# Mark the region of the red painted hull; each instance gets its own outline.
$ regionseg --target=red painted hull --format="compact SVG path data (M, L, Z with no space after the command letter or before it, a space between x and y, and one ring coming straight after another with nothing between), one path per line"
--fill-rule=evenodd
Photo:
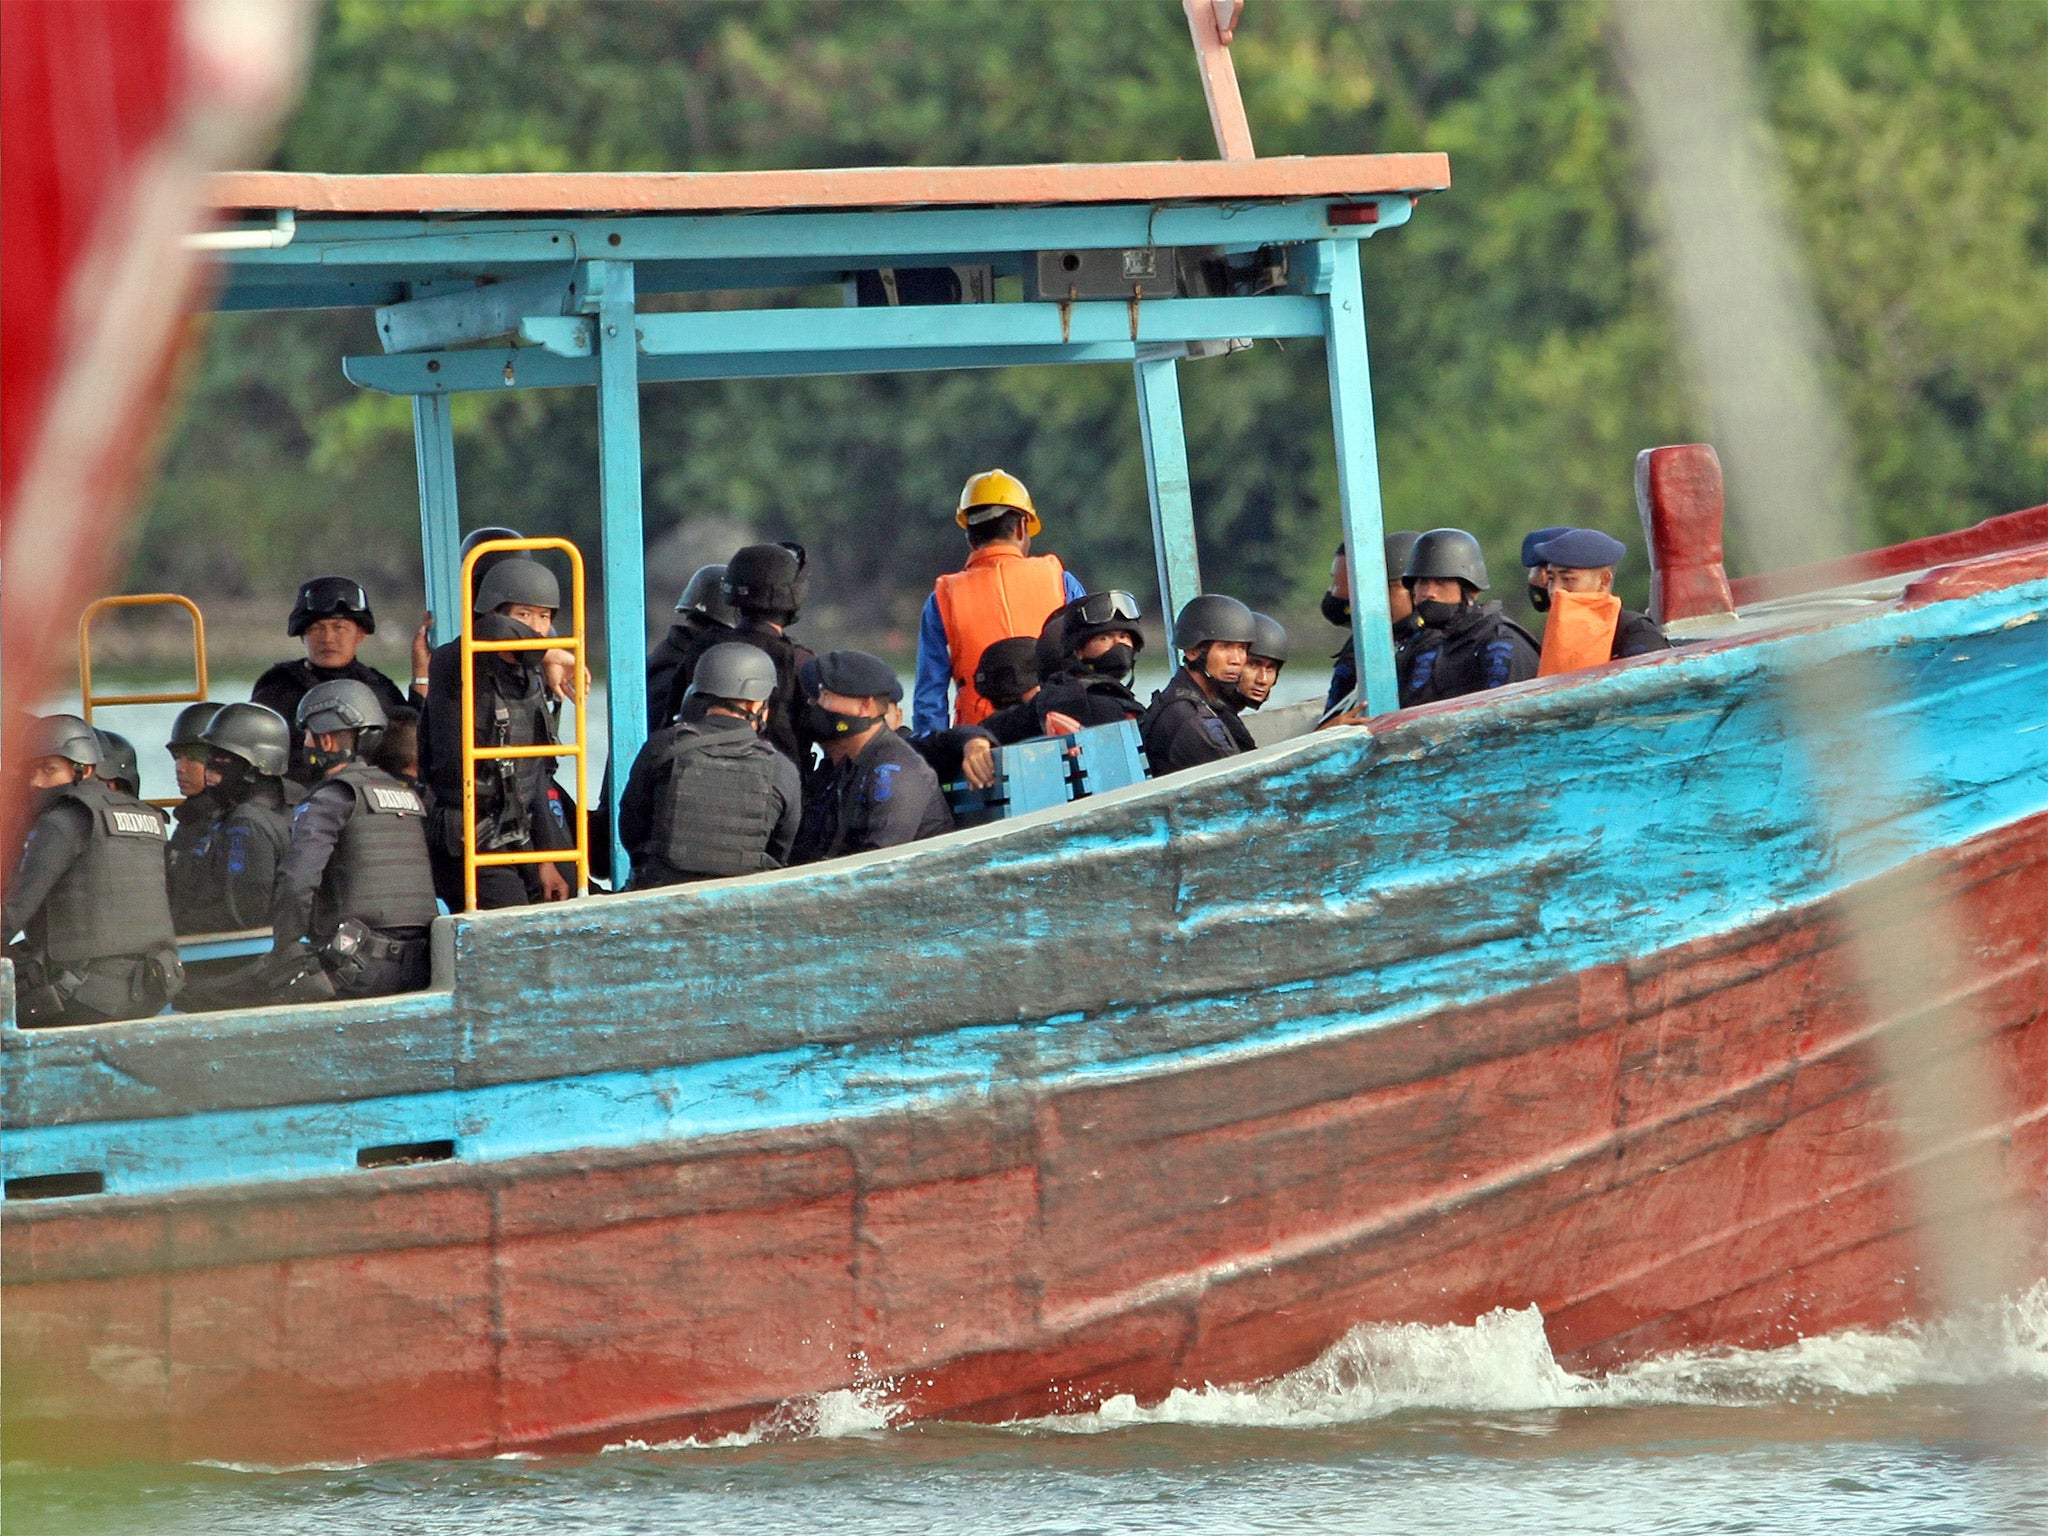
M1831 904L1754 929L1375 1032L1160 1074L999 1098L974 1118L900 1116L738 1139L488 1165L423 1167L278 1189L9 1209L6 1245L7 1454L297 1463L600 1445L739 1429L803 1393L883 1383L907 1415L1003 1419L1191 1385L1263 1379L1305 1363L1360 1321L1466 1322L1494 1307L1538 1304L1564 1364L1588 1370L1679 1348L1768 1345L1847 1326L1890 1325L1922 1305L1920 1238L1906 1212L1886 1105ZM2039 816L1933 860L1935 880L1975 945L1968 971L2007 1104L2003 1163L2028 1215L2030 1273L2044 1272L2039 1238L2048 1151L2048 820Z

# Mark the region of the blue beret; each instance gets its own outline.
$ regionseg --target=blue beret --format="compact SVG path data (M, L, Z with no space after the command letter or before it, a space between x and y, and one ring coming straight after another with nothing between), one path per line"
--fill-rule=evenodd
M822 689L850 698L874 697L890 702L900 702L903 695L902 684L893 667L878 657L856 650L835 650L818 658L817 680Z
M1560 535L1572 531L1568 526L1554 526L1536 530L1527 535L1522 543L1520 564L1525 568L1532 568L1545 562L1534 552L1538 546L1546 543Z
M1617 566L1627 553L1627 547L1623 542L1597 530L1573 528L1563 530L1554 537L1536 546L1531 564L1539 563L1574 569L1593 569Z

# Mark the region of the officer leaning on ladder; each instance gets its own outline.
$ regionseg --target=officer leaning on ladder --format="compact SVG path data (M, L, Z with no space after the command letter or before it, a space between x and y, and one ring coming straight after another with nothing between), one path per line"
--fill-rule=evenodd
M5 936L26 935L8 954L16 962L17 1012L23 1027L139 1018L160 1011L183 985L165 884L167 821L161 812L98 778L101 749L92 729L78 716L56 715L35 722L28 772L34 818L0 913Z
M425 833L425 808L417 792L370 763L388 719L373 691L351 679L317 685L299 703L297 723L308 761L322 777L295 810L290 843L280 871L272 914L275 949L267 968L276 996L290 1000L369 997L424 988L429 980L428 931L437 912Z
M779 868L787 861L801 815L801 783L795 764L760 737L777 680L773 659L752 644L732 641L713 646L698 659L679 722L651 734L636 760L620 805L620 837L633 856L632 887L646 888Z

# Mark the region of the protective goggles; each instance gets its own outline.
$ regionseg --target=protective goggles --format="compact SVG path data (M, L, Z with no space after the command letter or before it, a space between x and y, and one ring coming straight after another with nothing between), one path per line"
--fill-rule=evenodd
M309 615L325 616L341 613L360 613L368 610L369 602L366 592L359 584L345 578L329 577L309 582L301 589L299 604L301 610Z
M1089 594L1075 601L1069 610L1070 620L1089 627L1097 627L1119 622L1136 623L1140 617L1139 605L1133 594L1120 588Z

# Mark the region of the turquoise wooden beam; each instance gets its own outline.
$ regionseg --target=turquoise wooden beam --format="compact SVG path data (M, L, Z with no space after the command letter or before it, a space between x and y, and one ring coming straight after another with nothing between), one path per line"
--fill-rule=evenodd
M602 560L607 667L608 751L613 786L606 832L611 840L614 889L623 885L630 865L618 833L618 803L630 769L647 735L645 588L641 443L635 319L634 269L630 263L599 261L588 264L585 304L592 308L597 345Z
M1181 607L1201 590L1191 491L1176 361L1170 357L1138 360L1134 368L1162 617L1169 630Z
M1329 292L1321 298L1326 310L1326 354L1337 456L1338 482L1351 591L1353 634L1363 698L1371 715L1387 714L1398 707L1398 683L1394 662L1384 554L1384 530L1358 245L1347 241L1336 248Z
M425 603L433 618L432 639L438 645L458 637L461 628L458 552L461 538L452 423L452 403L446 396L414 395L412 410L421 523Z

